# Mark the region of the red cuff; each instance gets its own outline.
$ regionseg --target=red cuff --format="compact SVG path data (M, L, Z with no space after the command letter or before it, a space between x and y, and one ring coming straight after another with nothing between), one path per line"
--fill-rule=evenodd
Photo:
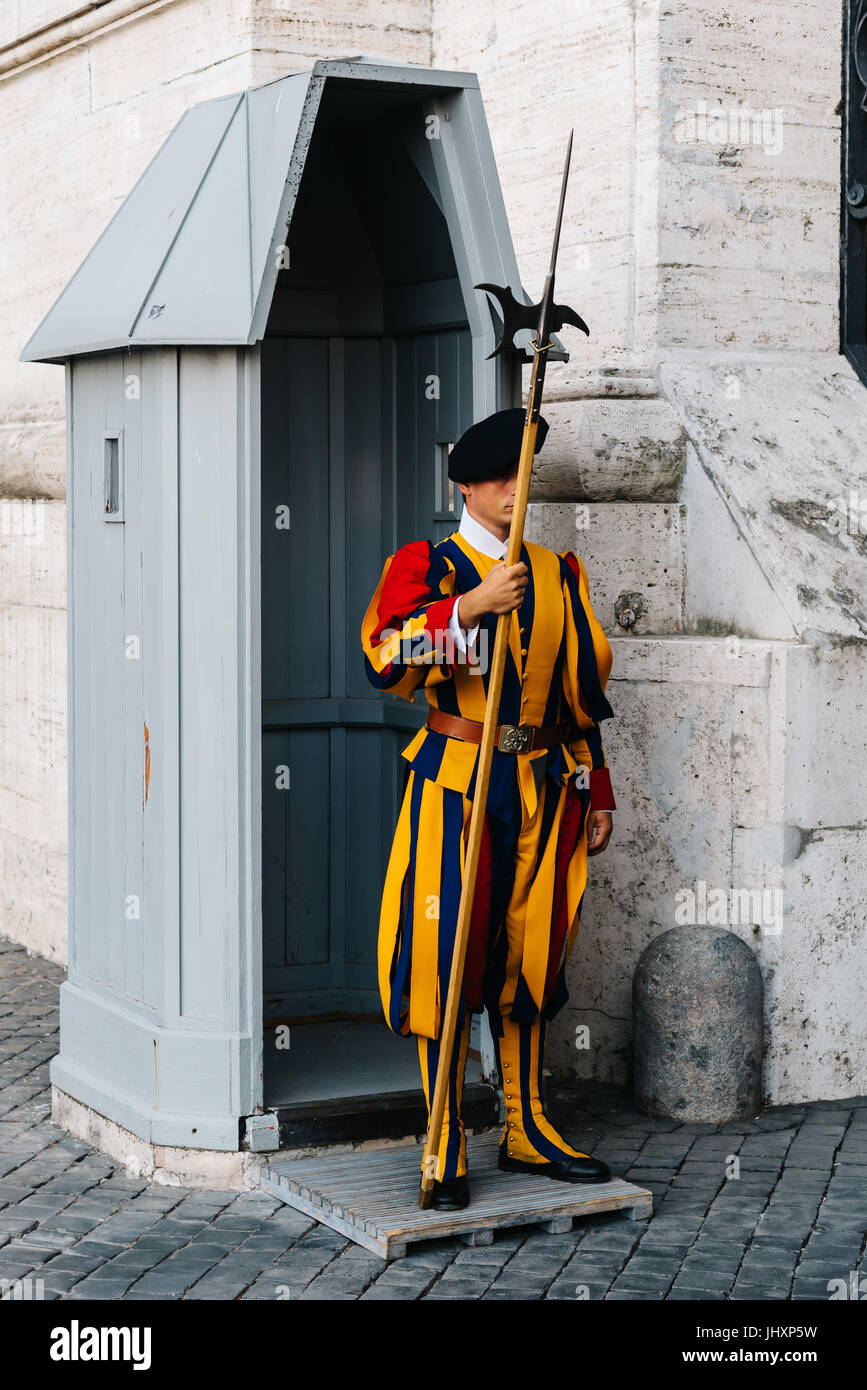
M602 768L589 771L590 810L604 810L613 811L616 806L608 768Z

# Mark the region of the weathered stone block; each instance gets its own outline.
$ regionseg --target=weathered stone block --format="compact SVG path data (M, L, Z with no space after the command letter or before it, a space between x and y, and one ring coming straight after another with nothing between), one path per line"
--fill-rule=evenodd
M737 1118L752 1118L761 1108L763 986L757 959L744 941L733 933L717 927L675 927L655 938L641 955L634 977L634 1095L636 1107L647 1113L694 1123L718 1123Z

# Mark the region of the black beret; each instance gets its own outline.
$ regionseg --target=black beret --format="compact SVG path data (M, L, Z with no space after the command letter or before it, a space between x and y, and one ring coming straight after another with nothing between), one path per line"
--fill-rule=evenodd
M456 482L472 483L502 476L517 464L520 454L524 423L526 412L522 406L498 411L469 427L454 445L448 458L448 477ZM534 453L539 453L548 431L548 423L539 415Z

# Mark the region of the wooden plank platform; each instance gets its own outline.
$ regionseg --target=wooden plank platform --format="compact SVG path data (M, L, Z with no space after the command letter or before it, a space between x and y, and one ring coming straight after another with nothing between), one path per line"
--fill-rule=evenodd
M498 1135L468 1137L467 1148L471 1202L467 1208L459 1212L423 1211L417 1206L422 1147L389 1147L374 1151L336 1154L297 1161L277 1160L262 1169L259 1181L263 1189L387 1260L404 1256L408 1243L455 1235L475 1245L492 1243L494 1229L533 1223L554 1234L570 1230L573 1217L620 1209L636 1220L652 1214L652 1192L618 1178L603 1184L569 1184L522 1173L502 1173L497 1167Z

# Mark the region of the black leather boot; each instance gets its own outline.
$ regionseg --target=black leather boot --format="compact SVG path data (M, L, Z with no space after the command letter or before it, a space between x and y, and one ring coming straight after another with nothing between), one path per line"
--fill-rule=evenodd
M546 1117L542 1099L542 1068L547 1026L540 1016L532 1023L516 1023L507 1017L502 1019L502 1034L495 1039L506 1110L506 1125L498 1155L498 1166L501 1171L527 1173L571 1183L599 1183L611 1181L613 1176L605 1163L572 1148ZM527 1155L536 1152L540 1157L562 1148L562 1155L537 1162L528 1161Z
M438 1210L449 1211L462 1209L469 1205L470 1197L469 1189L466 1175L460 1175L441 1181L434 1180L433 1190L432 1207ZM419 1185L421 1187L421 1178Z
M590 1156L568 1157L558 1161L539 1163L532 1163L511 1157L501 1149L498 1154L498 1166L501 1171L530 1173L534 1175L572 1183L593 1183L612 1181L612 1174L605 1163Z

